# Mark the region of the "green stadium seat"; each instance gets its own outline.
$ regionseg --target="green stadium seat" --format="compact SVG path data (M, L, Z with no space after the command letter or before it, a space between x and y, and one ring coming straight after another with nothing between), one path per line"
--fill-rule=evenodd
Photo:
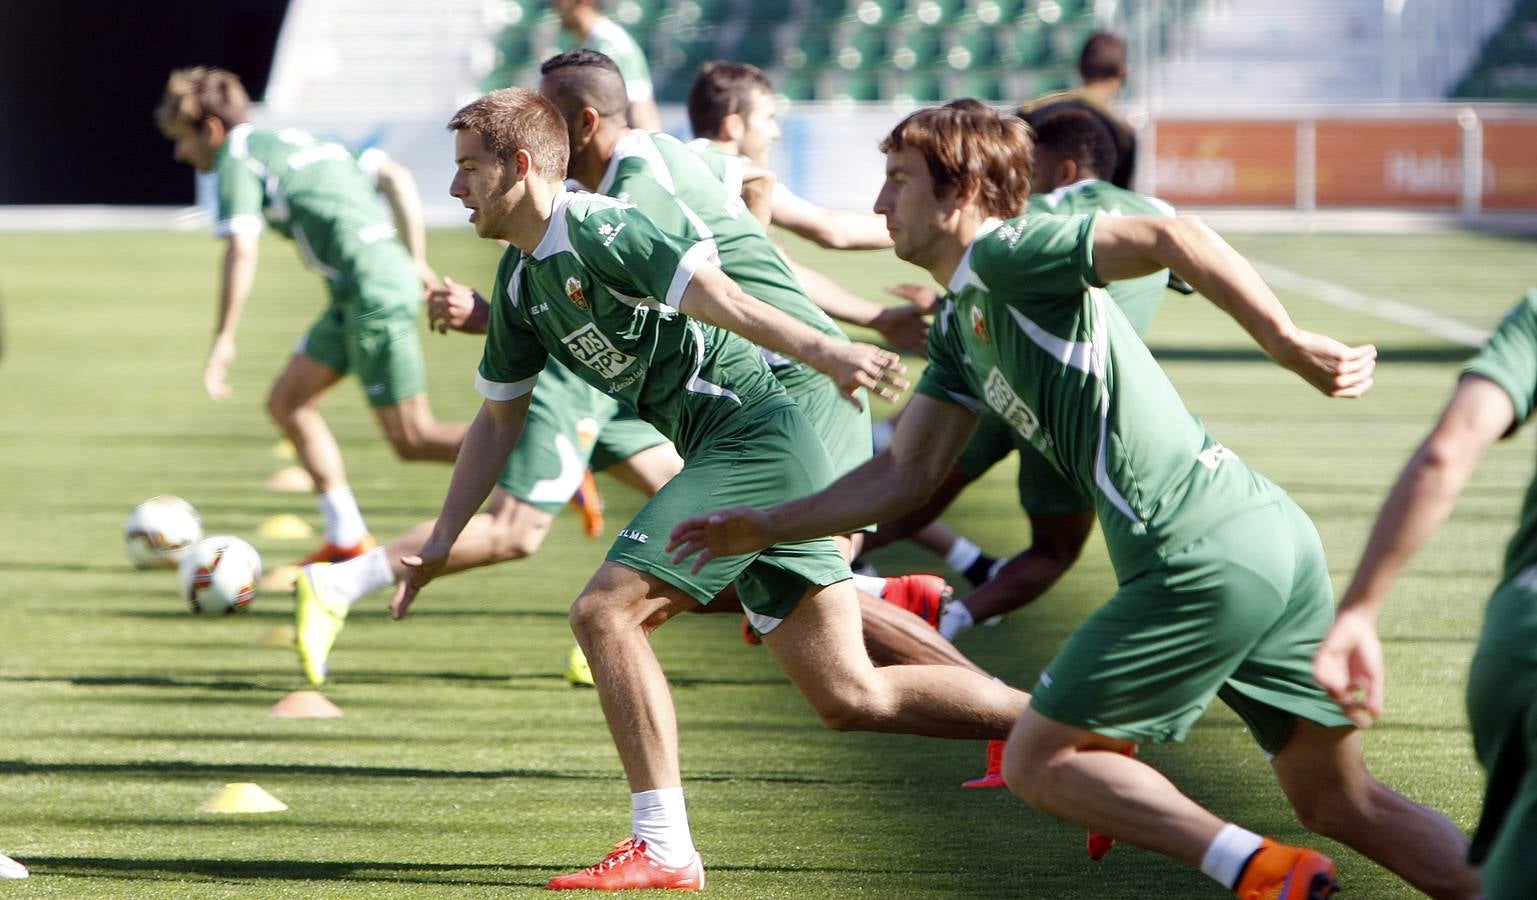
M967 10L965 0L915 0L911 7L913 15L920 24L927 26L950 25L961 19Z
M913 62L908 68L927 66L942 61L945 49L941 29L924 27L906 31L900 43L912 52Z
M1018 65L1033 66L1046 62L1052 55L1052 48L1049 39L1049 30L1036 20L1019 24L1015 27L1012 41L1014 51L1013 55Z
M996 30L973 25L955 29L946 58L953 68L962 69L993 65L1000 60ZM966 65L957 65L962 59L966 60Z
M776 89L788 99L794 101L807 101L815 99L816 83L816 72L808 67L803 69L786 72L783 76L776 80Z
M969 70L963 77L960 84L961 95L994 102L1006 99L1003 81L997 68Z
M834 55L840 66L849 69L869 68L885 62L889 59L892 46L892 34L891 29L879 26L861 26L848 35L840 48ZM852 48L857 55L854 65L848 65L847 61L851 58L842 51Z
M893 79L894 95L904 95L919 103L933 103L945 99L945 91L941 77L935 69L931 66L900 73Z
M824 23L836 22L850 14L850 0L812 0L812 20Z

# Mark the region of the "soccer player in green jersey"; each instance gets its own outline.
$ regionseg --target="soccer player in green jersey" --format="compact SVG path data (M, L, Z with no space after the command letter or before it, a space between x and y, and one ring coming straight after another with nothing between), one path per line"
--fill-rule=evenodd
M997 415L986 414L952 470L921 508L890 523L883 522L870 543L872 549L906 537L941 514L964 489L1012 452L1019 453L1018 495L1030 522L1031 546L1003 563L970 596L949 605L938 626L942 635L951 640L977 622L1012 611L1038 598L1076 562L1095 522L1094 503L1066 479L1009 424ZM1058 113L1043 121L1035 133L1032 195L1027 209L1034 214L1079 214L1099 211L1116 216L1173 216L1174 210L1163 201L1120 188L1099 177L1115 162L1115 146L1108 131L1087 112L1072 110ZM1166 291L1167 272L1159 271L1142 277L1112 282L1105 290L1140 337L1149 326Z
M268 224L293 241L305 262L324 277L331 303L302 340L268 395L267 410L297 450L298 459L313 479L326 527L326 545L308 561L351 558L373 544L348 483L339 447L317 407L322 396L346 374L357 374L382 431L402 460L453 461L465 426L436 422L427 400L425 367L416 322L424 286L437 282L425 260L425 240L416 188L407 170L376 152L358 157L340 144L321 141L297 129L256 129L249 123L249 100L237 76L217 68L194 67L173 72L156 115L161 131L175 144L175 159L218 177L218 235L226 240L216 333L203 373L204 387L215 400L230 395L226 375L236 356L235 333L255 276L260 234ZM396 216L392 224L380 211L369 169Z
M1446 518L1483 456L1496 441L1510 437L1529 419L1537 401L1537 292L1534 288L1514 307L1480 352L1467 365L1436 425L1406 466L1384 504L1358 566L1314 663L1318 679L1363 727L1383 716L1385 672L1377 623L1397 576ZM1467 703L1476 752L1487 776L1483 810L1469 853L1471 863L1480 866L1485 896L1493 900L1537 897L1537 763L1537 483L1527 490L1516 532L1508 544L1502 576L1487 605L1482 633L1470 668Z
M622 27L602 12L603 0L555 0L552 4L565 31L579 41L578 46L600 52L614 60L622 73L627 101L626 116L631 126L648 131L660 131L661 124L648 64L642 48Z
M606 197L565 191L567 136L561 113L533 91L504 88L470 104L453 117L457 171L450 190L469 210L478 235L509 242L496 278L486 347L475 384L486 401L468 430L440 516L392 606L403 617L423 586L445 565L456 536L484 499L518 436L543 369L552 357L659 429L677 445L686 465L628 524L571 609L572 626L591 663L602 706L632 791L632 837L590 869L551 880L551 888L704 887L704 873L689 832L682 794L675 718L666 680L646 637L673 615L711 599L734 581L768 648L827 724L842 729L870 729L942 736L997 737L1024 708L1024 694L957 667L873 667L864 651L847 563L831 539L795 542L697 569L672 563L663 548L665 531L689 512L718 499L769 501L820 487L832 477L828 455L803 413L770 372L759 347L806 361L857 402L866 388L888 397L903 385L896 353L832 338L747 295L710 261L717 247L707 240L689 244L663 233L635 208Z
M1120 586L1114 596L1077 629L1040 676L1007 745L1003 772L1009 787L1038 810L1191 864L1242 897L1314 898L1334 890L1334 863L1315 851L1274 843L1208 812L1130 752L1139 741L1180 740L1217 695L1244 717L1302 823L1358 850L1432 896L1475 896L1477 875L1463 862L1467 838L1444 816L1401 797L1369 776L1358 731L1312 676L1312 655L1332 619L1332 591L1319 537L1306 516L1284 493L1211 437L1188 410L1102 285L1171 267L1241 324L1275 360L1330 396L1357 397L1371 386L1375 348L1351 347L1296 327L1251 266L1197 219L1160 217L1004 215L1023 206L1031 171L1031 137L1023 121L972 106L923 109L904 119L883 141L887 177L874 208L886 216L899 256L929 271L949 292L931 335L930 363L887 451L823 491L764 510L744 506L689 517L671 533L676 560L697 552L705 565L765 546L888 519L919 504L953 464L984 408L1001 415L1094 503Z
M559 54L542 64L541 92L565 115L570 143L570 175L584 186L633 204L667 234L695 241L709 240L717 249L721 268L746 291L836 341L849 340L805 292L784 258L755 218L741 211L738 195L727 189L698 156L675 139L626 127L620 114L622 85L617 67L607 57L588 49ZM850 407L826 378L797 360L769 351L764 354L774 374L811 421L831 457L834 474L840 474L870 458L870 413ZM935 618L949 589L937 575L910 575L891 578L855 576L877 655L882 654L881 637L889 629L930 646L924 661L971 665L943 641L934 641L878 603L925 609ZM847 553L857 552L858 535L838 536Z

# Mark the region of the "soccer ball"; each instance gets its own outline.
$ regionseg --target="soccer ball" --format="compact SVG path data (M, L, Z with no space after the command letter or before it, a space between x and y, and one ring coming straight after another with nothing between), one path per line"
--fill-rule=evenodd
M141 569L175 567L202 537L203 533L200 517L188 501L174 496L161 494L136 506L125 523L124 536L126 554L135 567Z
M180 563L178 573L181 592L194 613L227 614L244 610L254 597L262 569L260 557L252 546L237 537L224 535L208 537L198 542Z

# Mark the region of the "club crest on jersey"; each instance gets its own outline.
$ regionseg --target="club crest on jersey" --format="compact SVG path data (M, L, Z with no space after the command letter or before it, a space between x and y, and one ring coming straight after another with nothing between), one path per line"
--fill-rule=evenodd
M589 305L582 288L580 279L575 276L569 276L565 283L565 291L569 299L578 307L583 310L589 309Z
M974 334L984 345L991 345L991 339L983 312L979 307L973 306L970 310L971 327Z

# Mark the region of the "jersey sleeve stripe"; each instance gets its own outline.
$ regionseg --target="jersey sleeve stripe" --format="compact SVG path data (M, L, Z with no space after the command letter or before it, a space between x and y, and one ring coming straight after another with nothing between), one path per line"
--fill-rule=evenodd
M686 251L681 259L670 283L665 301L669 307L680 309L682 297L695 274L700 266L713 260L717 255L717 248L714 240L705 240L695 244Z
M477 372L475 383L476 391L487 399L495 401L508 401L516 399L532 392L538 379L538 374L516 382L511 383L493 382Z

